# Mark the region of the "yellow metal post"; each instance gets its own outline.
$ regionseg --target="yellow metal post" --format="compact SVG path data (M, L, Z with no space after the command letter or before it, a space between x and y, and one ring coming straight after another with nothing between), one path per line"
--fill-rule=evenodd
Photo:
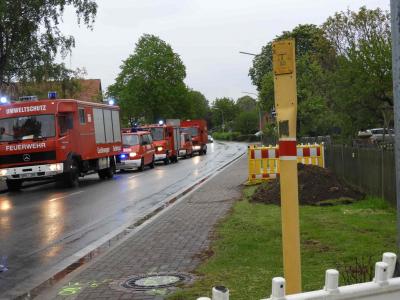
M301 292L301 267L300 244L299 215L298 190L297 163L296 136L297 102L296 74L295 57L295 43L293 39L277 41L273 43L273 62L274 78L275 100L279 138L280 182L281 200L282 234L284 275L287 282L286 291L288 294L292 294Z

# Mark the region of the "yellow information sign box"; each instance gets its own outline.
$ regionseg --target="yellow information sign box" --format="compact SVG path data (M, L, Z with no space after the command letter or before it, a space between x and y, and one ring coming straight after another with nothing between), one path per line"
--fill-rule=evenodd
M294 67L293 48L292 41L284 40L286 41L278 41L273 43L273 66L274 74L277 75L289 74L293 73Z

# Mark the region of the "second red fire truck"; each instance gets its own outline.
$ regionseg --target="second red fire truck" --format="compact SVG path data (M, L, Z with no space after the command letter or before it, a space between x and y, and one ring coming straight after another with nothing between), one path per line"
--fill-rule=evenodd
M140 130L150 131L152 136L155 149L155 161L163 161L165 165L171 162L175 163L178 162L179 151L180 147L180 135L179 120L167 120L165 124L155 124L147 126L141 127Z

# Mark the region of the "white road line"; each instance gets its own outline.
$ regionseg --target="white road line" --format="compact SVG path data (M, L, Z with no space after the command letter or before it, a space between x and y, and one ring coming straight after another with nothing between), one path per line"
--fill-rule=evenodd
M85 191L81 190L83 191L79 191L69 194L59 197L53 198L49 200L51 202L66 198L71 196L83 193Z

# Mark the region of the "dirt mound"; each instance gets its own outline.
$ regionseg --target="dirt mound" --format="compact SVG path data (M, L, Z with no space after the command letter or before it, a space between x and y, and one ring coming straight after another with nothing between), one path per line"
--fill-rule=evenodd
M334 202L328 200L340 199L342 203L349 203L363 198L364 194L352 188L346 184L338 180L334 173L327 169L321 168L317 166L298 164L298 174L299 200L300 204L309 205L332 205ZM251 200L254 202L260 202L270 204L276 204L280 205L280 187L279 180L275 179L261 184L253 195Z

